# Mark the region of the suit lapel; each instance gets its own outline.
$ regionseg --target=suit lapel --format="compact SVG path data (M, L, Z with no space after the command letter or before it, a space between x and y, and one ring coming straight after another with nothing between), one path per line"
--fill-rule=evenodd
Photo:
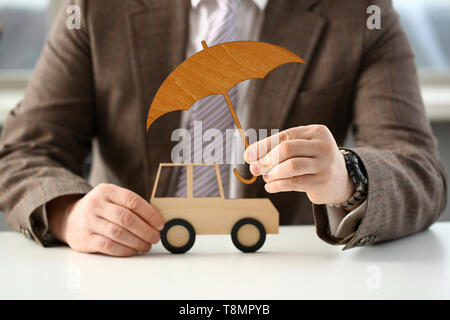
M250 115L246 116L250 128L281 128L287 117L294 99L300 87L313 58L313 54L325 24L324 18L308 11L309 7L313 5L318 0L297 1L277 0L270 1L266 9L264 21L261 32L260 41L276 44L293 52L306 61L306 65L302 64L290 64L282 66L269 73L265 79L255 82L251 89L250 103Z
M249 110L244 113L244 127L257 129L282 129L291 109L294 100L303 81L307 71L312 62L315 49L326 21L324 18L307 10L319 0L292 1L288 0L271 0L265 11L265 15L260 37L260 41L271 43L287 49L296 54L306 61L306 64L290 64L279 67L270 73L262 80L253 81L250 90L250 99ZM258 179L255 185L243 185L238 183L236 195L240 197L255 197L264 190L262 179ZM242 174L249 171L239 164L238 169Z
M130 2L127 24L131 64L136 88L139 95L142 108L138 119L142 119L143 125L146 121L148 109L155 94L166 77L184 60L185 56L188 27L189 0L170 0L164 1L140 0ZM150 194L157 168L160 162L170 162L171 143L170 138L172 131L179 127L180 121L180 113L172 113L156 121L149 132L142 130L143 151L145 167L144 172L147 180L145 194ZM168 186L168 177L162 175L159 185Z

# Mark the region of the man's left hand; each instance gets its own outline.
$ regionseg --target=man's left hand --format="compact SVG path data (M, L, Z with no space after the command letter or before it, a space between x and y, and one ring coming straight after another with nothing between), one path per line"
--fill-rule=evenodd
M248 147L244 156L246 162L250 164L250 169L253 175L262 175L266 183L265 188L267 192L272 193L291 191L305 192L311 201L316 204L334 204L341 203L349 199L355 190L354 185L347 171L344 158L340 151L332 134L326 126L320 125L308 125L288 129L277 134L257 142Z

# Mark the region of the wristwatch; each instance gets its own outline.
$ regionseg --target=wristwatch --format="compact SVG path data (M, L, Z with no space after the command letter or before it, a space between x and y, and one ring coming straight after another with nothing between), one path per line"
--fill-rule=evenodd
M363 202L367 197L368 182L366 170L360 161L357 155L350 151L341 149L340 150L344 157L348 173L352 180L356 189L354 194L346 201L342 203L336 204L331 204L330 206L347 209L357 206Z

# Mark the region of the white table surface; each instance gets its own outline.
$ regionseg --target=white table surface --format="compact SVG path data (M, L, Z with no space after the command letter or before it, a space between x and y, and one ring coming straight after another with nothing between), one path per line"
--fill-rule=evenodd
M42 248L18 233L0 232L0 298L63 298L178 299L268 299L353 298L357 299L428 298L450 298L450 223L435 223L428 231L399 240L382 244L343 251L338 247L326 244L317 237L312 226L282 227L279 235L269 235L262 249L256 254L246 254L236 251L229 236L198 236L194 247L185 255L174 255L167 253L160 243L149 254L130 258L116 258L99 255L80 254L65 247L53 248Z

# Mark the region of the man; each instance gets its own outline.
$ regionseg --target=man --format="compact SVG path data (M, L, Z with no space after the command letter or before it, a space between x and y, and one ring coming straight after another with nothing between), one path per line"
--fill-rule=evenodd
M245 158L254 174L264 176L254 184L244 187L231 177L227 180L230 195L242 197L269 197L280 212L280 224L311 223L313 215L319 237L332 244L344 244L346 248L393 239L419 232L432 224L444 209L446 196L446 178L424 110L418 87L414 58L397 16L389 1L279 0L275 1L235 0L109 1L106 7L102 1L70 1L81 8L82 25L78 31L67 28L65 11L61 12L31 79L23 102L10 113L1 138L0 163L0 203L10 225L44 245L52 245L58 240L81 252L98 252L118 256L128 256L147 251L158 241L164 222L160 214L147 202L159 163L170 162L170 133L181 126L190 128L193 122L178 113L171 113L154 123L148 134L145 127L146 113L154 95L166 76L187 57L201 49L200 40L208 39L209 44L223 40L258 40L279 45L302 57L308 64L282 66L264 78L237 90L239 112L245 114L243 128L277 128L282 130L276 145L269 139L253 145L246 151ZM374 4L381 8L381 29L370 30L366 25L366 8ZM82 163L91 148L92 140L93 162L89 183L81 177ZM351 124L354 132L356 147L342 153L339 149ZM172 177L162 176L160 182L168 190L178 183ZM269 142L269 148L263 153L259 147Z

